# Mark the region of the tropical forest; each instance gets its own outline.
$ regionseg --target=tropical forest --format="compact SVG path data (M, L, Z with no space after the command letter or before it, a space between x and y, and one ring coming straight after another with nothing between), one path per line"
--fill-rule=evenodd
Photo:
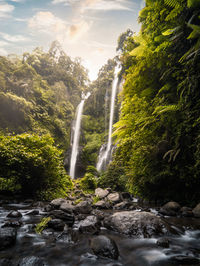
M14 19L12 13L23 8L29 14L29 9L37 10L32 0L0 1L0 19L4 25L5 21L13 19L16 23L26 23L31 30L30 35L34 39L34 30L40 32L45 42L45 30L53 31L50 47L37 46L35 40L31 39L31 50L24 45L22 54L11 48L11 42L28 39L19 34L13 36L8 25L6 34L0 30L0 266L102 266L165 266L200 265L200 51L200 0L53 0L49 7L51 11L45 11L48 5L27 21L23 16ZM107 30L108 35L103 36L105 43L97 49L97 38L85 54L95 64L90 68L79 55L73 56L76 47L81 51L87 41L81 41L95 22ZM65 8L82 19L92 19L91 24L81 21L70 26L62 19L54 15L52 10L56 11L60 4L60 15ZM89 75L101 61L105 49L114 51L99 68L94 79ZM132 26L125 23L134 8L138 11L136 19ZM114 46L107 44L117 27L119 31ZM70 49L66 50L61 33L61 29L69 34L67 41ZM116 19L116 25L108 21L105 25L106 13ZM123 21L126 27L123 32L120 27ZM5 54L6 42L9 52ZM70 35L75 41L70 44ZM102 16L94 17L99 11ZM102 34L100 28L98 34Z

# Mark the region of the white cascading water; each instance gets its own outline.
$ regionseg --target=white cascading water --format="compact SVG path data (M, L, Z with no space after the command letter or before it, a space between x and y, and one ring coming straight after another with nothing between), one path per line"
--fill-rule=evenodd
M77 113L76 118L74 132L72 148L71 158L70 163L70 175L73 180L75 176L75 170L77 158L79 146L80 133L81 123L83 109L85 101L90 95L90 93L85 94L87 95L82 94L82 99L80 103L77 108L76 115Z
M98 171L104 170L105 166L109 163L111 157L112 145L112 131L114 115L115 107L115 100L117 92L119 79L118 76L119 73L121 69L121 66L118 64L115 68L114 79L112 85L112 90L110 108L110 113L109 128L108 143L107 141L106 151L102 145L98 159L97 166L98 167L96 167Z

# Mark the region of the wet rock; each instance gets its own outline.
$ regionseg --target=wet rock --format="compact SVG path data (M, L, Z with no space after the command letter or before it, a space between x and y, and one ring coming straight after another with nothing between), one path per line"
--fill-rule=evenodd
M28 215L38 215L39 214L39 210L35 209L33 210L32 210L25 214Z
M95 196L99 197L101 199L105 198L109 193L109 192L106 188L105 190L101 188L97 188L96 190L95 188Z
M90 214L90 213L92 209L92 208L89 202L87 201L83 201L79 203L75 206L74 212L76 213L89 214Z
M119 193L117 192L113 193L110 193L107 197L108 200L113 203L117 203L121 201L121 198Z
M87 233L94 234L98 232L100 228L100 224L96 216L89 216L87 217L79 223L79 228L80 232L85 233Z
M34 256L29 256L31 257L26 257L21 260L19 264L19 266L41 266L45 265L42 259L39 258Z
M54 210L50 212L50 216L55 217L55 218L63 220L67 225L72 226L74 224L75 218L73 214L70 214L65 212L61 210Z
M53 208L58 209L61 205L62 203L66 202L66 200L62 198L57 198L59 199L55 199L50 202L50 204Z
M108 202L104 200L99 200L101 201L96 202L93 206L100 209L106 209L110 208L110 206L109 202Z
M126 192L122 192L121 195L122 199L125 200L132 200L133 199L130 193Z
M57 231L63 231L65 226L65 223L60 219L53 219L48 222L48 227L53 229Z
M97 216L97 218L100 222L101 221L107 216L109 216L109 214L104 212L100 210L95 209L90 213L93 215Z
M168 238L161 238L157 240L156 244L161 247L165 248L169 248L169 243L170 243Z
M63 202L60 206L60 209L68 213L73 213L73 212L75 208L74 206L73 206L71 201L67 201Z
M126 201L122 201L124 202L117 203L117 204L113 206L113 209L118 210L128 209L131 205L131 203Z
M178 264L179 265L199 265L199 261L200 263L199 259L191 256L187 256L180 255L173 257L172 256L171 261L172 261Z
M159 217L158 217L154 214L148 212L128 211L124 211L122 212L117 212L104 219L104 225L110 229L117 231L123 234L126 234L131 236L135 236L147 238L154 236L162 235L170 232L170 229L168 225Z
M194 217L199 218L200 218L200 202L193 210Z
M10 247L14 245L16 241L16 236L17 234L15 229L10 227L5 227L7 228L0 228L0 250L2 250L6 248Z
M12 266L13 265L11 261L12 260L6 259L0 259L0 265L3 266Z
M162 207L159 212L164 215L169 216L176 216L178 212L181 208L181 206L176 202L169 202L163 206Z
M95 255L112 259L118 259L119 253L116 243L111 239L106 236L101 235L94 238L90 241L90 246Z
M22 222L18 221L9 221L5 222L2 226L2 228L7 227L11 227L16 228L21 226L22 224Z
M67 243L65 244L73 243L71 236L68 231L65 231L63 232L56 237L56 241L62 243Z
M26 204L33 204L34 202L34 200L32 199L27 199L23 202Z
M191 208L187 207L182 207L180 211L182 216L185 217L193 217L194 215Z
M9 218L21 218L22 216L22 214L18 211L12 211L6 216Z

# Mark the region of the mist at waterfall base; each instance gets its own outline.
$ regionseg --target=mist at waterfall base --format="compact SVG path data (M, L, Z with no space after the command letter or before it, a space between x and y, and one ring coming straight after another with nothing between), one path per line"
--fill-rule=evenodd
M120 64L116 64L118 65L115 68L114 79L112 85L112 90L110 106L110 110L109 129L108 140L106 146L105 144L101 147L100 151L96 168L99 171L105 170L107 165L108 165L111 160L112 156L112 132L113 124L115 109L115 102L117 91L119 84L119 80L118 75L121 69L121 65Z
M73 180L75 178L75 174L76 164L78 154L79 142L80 136L81 122L83 110L84 105L86 98L87 100L90 95L90 93L89 91L86 95L82 94L82 99L80 103L77 108L76 113L75 126L73 129L74 134L73 135L72 150L70 164L70 170L69 174Z

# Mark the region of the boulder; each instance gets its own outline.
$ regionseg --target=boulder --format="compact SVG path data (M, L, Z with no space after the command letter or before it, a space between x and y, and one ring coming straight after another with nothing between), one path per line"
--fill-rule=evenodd
M196 206L193 210L192 213L193 211L194 217L199 218L200 218L200 203L197 205Z
M53 219L48 222L48 227L53 229L57 231L63 231L65 226L65 223L60 219Z
M100 224L96 216L92 215L87 217L79 223L79 231L83 233L89 233L94 234L98 232L100 228Z
M73 206L71 201L67 201L63 202L60 206L60 209L68 213L73 213L73 212L75 208L74 206Z
M9 218L21 218L22 216L22 214L18 211L12 211L6 216Z
M39 210L35 209L33 210L32 210L26 213L26 215L38 215L39 214Z
M73 214L70 214L65 212L61 210L54 210L50 212L50 216L54 217L52 218L56 217L55 218L63 220L67 225L72 226L74 224L75 218Z
M104 219L104 223L105 227L126 235L133 236L148 238L165 234L170 232L170 228L169 227L161 218L156 216L155 214L147 212L129 211L125 211L121 212L117 212L109 216Z
M165 248L169 248L169 239L167 238L161 238L159 239L158 239L156 243L158 247L159 246Z
M110 193L107 197L108 200L114 204L120 202L121 200L120 194L117 192L113 193Z
M58 209L61 205L62 203L66 202L66 200L62 198L57 198L59 199L55 199L50 202L50 204L53 208Z
M19 266L42 266L46 265L43 261L43 260L37 257L33 256L28 256L30 257L26 257L21 260L19 264Z
M116 243L110 238L106 236L101 235L96 237L90 240L90 246L95 255L112 259L118 259L119 253Z
M90 214L92 209L91 205L90 204L88 201L83 201L79 203L75 206L74 212L76 213L89 214Z
M118 210L129 209L129 208L131 205L131 203L126 201L125 201L118 203L113 206L113 209Z
M7 227L11 227L16 228L21 226L22 224L22 222L20 221L6 221L2 226L2 228Z
M126 192L122 192L121 195L122 199L125 200L132 200L133 199L130 193Z
M6 248L10 247L14 245L16 241L16 236L17 234L15 229L10 227L6 227L4 228L0 228L0 250L2 250Z
M94 204L94 207L101 209L106 209L110 208L110 206L109 202L106 202L105 200L101 200L97 202Z
M182 207L180 210L182 216L185 217L193 217L194 215L191 208L187 207Z
M177 202L172 202L174 201L166 203L164 206L163 205L159 212L160 213L163 215L168 216L176 216L179 211L180 211L181 207Z
M105 190L100 188L96 188L98 189L95 189L95 196L99 197L101 199L105 198L109 193L109 192L106 188Z

